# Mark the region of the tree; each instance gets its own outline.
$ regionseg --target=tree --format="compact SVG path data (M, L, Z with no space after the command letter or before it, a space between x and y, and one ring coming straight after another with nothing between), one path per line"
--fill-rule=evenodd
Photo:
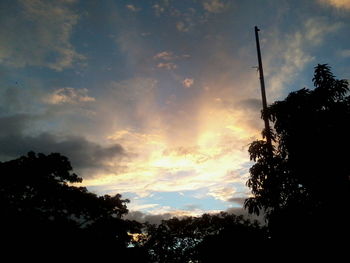
M200 217L196 217L172 218L168 220L163 220L160 225L156 225L146 224L143 237L135 244L146 250L149 256L149 262L171 262L175 263L198 262L226 262L228 257L232 257L232 252L241 253L246 249L247 243L253 240L258 241L267 241L265 229L257 221L252 222L239 216L222 212L218 214L205 214Z
M350 106L349 85L347 80L339 80L332 74L331 69L326 63L315 67L313 81L315 88L311 90L305 88L289 94L285 100L275 102L262 114L266 114L274 127L272 133L274 141L272 154L270 154L269 147L265 141L261 140L252 142L249 148L250 157L255 163L250 170L250 177L246 185L251 188L253 196L245 201L245 206L250 212L258 214L261 210L265 211L272 237L276 239L298 239L306 242L310 241L330 239L335 240L336 236L342 234L347 227L335 217L332 212L335 211L339 213L346 212L349 205L349 178L350 172L349 157L350 141L348 137L350 133Z
M138 225L130 221L122 220L122 216L128 212L126 205L128 201L117 194L113 196L106 195L100 196L90 192L84 187L78 187L74 184L81 183L82 179L72 172L72 168L68 159L57 153L47 155L31 153L14 160L0 163L1 182L0 187L0 204L2 209L0 227L2 243L10 247L18 249L30 248L35 252L40 253L37 248L44 248L51 251L64 251L68 252L84 250L84 255L104 249L104 255L110 255L116 251L120 254L124 252L131 239L127 232L137 231Z

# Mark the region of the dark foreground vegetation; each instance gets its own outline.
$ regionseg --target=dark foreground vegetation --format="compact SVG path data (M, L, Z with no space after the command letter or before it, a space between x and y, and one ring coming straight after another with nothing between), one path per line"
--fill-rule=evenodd
M275 127L271 132L274 141L273 145L269 145L264 141L254 141L250 146L249 151L251 158L255 163L250 170L250 177L247 184L252 190L253 197L246 200L245 205L251 213L258 213L262 210L265 211L270 236L272 240L285 245L283 249L305 249L309 251L311 246L320 253L320 249L329 249L329 244L339 243L339 248L347 243L349 231L349 222L340 215L347 214L349 209L350 149L350 107L349 84L347 80L339 80L335 78L327 64L316 66L313 80L315 88L311 90L305 88L289 94L285 100L276 102L269 106L265 113Z
M127 213L127 201L121 195L109 196L97 196L79 185L83 180L72 172L72 168L68 159L56 152L48 155L31 153L14 160L0 163L0 202L1 210L0 223L1 253L12 256L10 261L16 262L16 257L33 258L47 258L47 263L62 257L68 261L77 256L79 262L91 257L98 258L100 263L107 259L112 262L233 262L244 255L249 261L268 259L283 251L285 261L292 255L301 255L306 252L321 254L336 243L339 253L348 242L349 226L347 215L349 200L350 101L348 81L335 79L327 65L317 65L313 79L315 86L314 90L303 89L292 93L284 100L273 103L265 113L275 127L271 132L275 141L271 146L262 140L253 142L248 150L255 163L250 170L250 177L247 184L252 190L252 197L246 200L245 205L250 213L265 213L267 224L264 226L235 215L224 213L213 215L206 214L200 217L174 218L162 221L161 225L142 224L138 222L122 219Z

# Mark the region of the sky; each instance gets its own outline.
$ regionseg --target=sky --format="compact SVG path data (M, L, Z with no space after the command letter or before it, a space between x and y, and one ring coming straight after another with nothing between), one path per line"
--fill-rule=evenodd
M329 63L337 78L350 79L350 0L128 0L1 0L0 8L0 160L7 161L32 151L45 153L58 152L69 158L76 173L83 178L83 185L96 194L120 194L129 199L130 216L139 219L199 214L222 211L241 211L243 200L251 194L246 185L251 164L247 149L253 140L260 139L263 123L260 118L261 100L255 43L254 26L259 27L268 103L283 99L288 93L305 87L312 88L313 69L319 63Z

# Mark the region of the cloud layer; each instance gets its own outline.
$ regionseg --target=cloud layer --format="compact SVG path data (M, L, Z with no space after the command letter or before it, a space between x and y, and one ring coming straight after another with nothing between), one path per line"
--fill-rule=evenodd
M260 34L268 101L279 100L291 91L310 85L313 66L317 63L328 63L339 70L340 77L347 78L350 67L348 61L350 40L348 35L350 20L347 1L326 0L300 1L228 1L224 0L182 1L167 0L145 1L107 1L97 4L93 1L70 1L19 0L1 2L0 18L3 25L0 29L0 140L0 155L3 160L16 157L31 150L42 152L60 152L68 156L84 178L85 185L97 193L121 193L132 200L129 207L140 212L132 214L136 217L161 214L166 218L171 215L198 215L205 212L240 208L249 191L245 185L251 164L247 150L250 142L261 137L260 132L263 124L260 118L261 101L258 74L254 68L257 64L253 26L258 25L261 29Z
M0 118L0 124L2 128L0 135L0 156L7 158L13 158L20 155L24 155L29 151L44 153L58 152L68 157L72 163L73 167L78 170L85 169L113 169L114 172L118 173L118 164L115 160L125 157L126 153L122 146L118 144L114 144L109 146L102 146L96 143L89 141L81 136L60 136L46 132L35 135L30 135L25 133L25 130L37 120L41 118L40 116L29 115L25 114L19 114Z
M0 63L17 68L28 66L45 66L57 71L60 71L66 68L72 67L76 62L83 61L85 57L76 51L70 41L73 28L78 22L80 15L71 10L71 1L57 1L31 0L22 0L20 1L14 1L8 6L1 8L2 26L0 30L0 40L2 44L0 48ZM7 3L3 2L4 6Z

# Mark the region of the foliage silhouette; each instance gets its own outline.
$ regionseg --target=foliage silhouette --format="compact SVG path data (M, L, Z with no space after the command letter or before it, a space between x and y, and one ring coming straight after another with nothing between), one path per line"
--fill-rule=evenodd
M174 218L162 221L160 225L143 224L121 218L128 212L126 205L128 201L123 199L119 194L112 196L107 195L98 196L90 192L84 187L77 187L76 184L81 183L82 179L72 172L72 168L68 159L56 152L48 155L31 153L11 161L0 162L0 173L2 177L0 188L0 203L2 210L0 221L0 229L2 245L1 252L12 252L12 260L19 260L13 256L24 254L26 259L44 259L46 254L54 255L55 259L67 259L68 254L71 259L82 261L98 256L99 261L112 259L117 262L214 262L218 260L223 260L231 253L230 246L242 252L248 240L267 240L266 231L258 223L247 220L242 217L224 213L213 215L206 214L200 217ZM138 240L132 238L131 233L138 234Z
M84 187L77 187L72 184L83 182L81 178L71 172L72 168L68 159L57 153L47 155L31 153L14 160L0 163L1 184L0 189L0 202L2 213L0 225L1 231L1 239L8 249L25 249L38 254L42 253L42 250L59 252L61 250L66 253L76 251L82 255L87 255L93 252L104 251L102 256L108 256L117 252L121 255L126 253L126 249L131 240L129 232L138 232L141 225L130 221L122 220L122 216L128 212L126 205L128 200L122 199L120 194L112 196L107 195L98 196L90 192Z
M236 250L237 254L247 252L247 242L252 240L259 241L267 241L266 230L256 221L252 222L242 217L222 212L214 215L205 214L200 217L185 217L181 219L175 217L168 220L163 220L160 225L145 224L144 234L136 245L140 246L148 252L148 262L182 262L227 262L227 258L232 257L232 249Z
M267 143L263 140L255 141L249 146L250 159L256 162L250 169L250 177L246 185L251 188L253 196L245 201L245 207L252 213L258 214L262 209L265 213L272 239L278 241L297 241L302 246L311 242L323 243L341 239L348 233L348 226L346 222L342 222L331 212L345 213L349 206L349 178L350 172L349 159L350 141L348 137L350 133L350 106L349 85L347 80L339 80L332 74L331 69L327 64L320 64L315 67L313 82L316 89L310 90L305 88L289 94L285 100L274 102L263 114L267 114L274 127L272 132L274 141L272 155L270 154Z

